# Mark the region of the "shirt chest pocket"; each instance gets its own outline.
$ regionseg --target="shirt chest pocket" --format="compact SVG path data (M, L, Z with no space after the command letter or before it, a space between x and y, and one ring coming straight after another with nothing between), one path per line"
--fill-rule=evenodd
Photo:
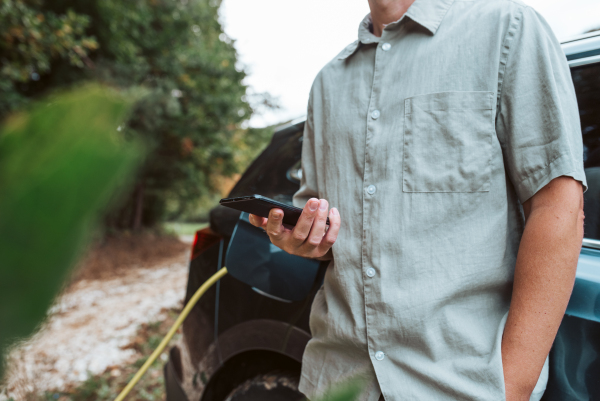
M486 192L490 190L492 143L494 132L492 109L493 92L444 92L415 96L405 100L404 140L403 149L403 192Z

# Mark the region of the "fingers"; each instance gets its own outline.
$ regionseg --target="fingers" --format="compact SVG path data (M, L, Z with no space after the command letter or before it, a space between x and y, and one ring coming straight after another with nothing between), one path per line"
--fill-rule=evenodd
M337 208L332 208L328 213L329 203L324 199L311 198L307 203L294 229L290 230L284 227L282 222L284 213L281 209L271 209L268 219L250 213L249 221L255 226L264 228L269 236L272 243L290 254L311 258L317 258L327 254L336 240L341 226L341 219ZM329 215L330 224L327 230L326 221Z
M323 239L325 233L327 214L328 216L328 207L329 205L326 199L321 199L319 202L319 207L316 215L314 219L310 233L306 241L302 246L306 252L310 252L317 248L320 244Z
M317 249L317 253L321 256L326 254L336 241L339 231L341 224L341 220L339 212L336 208L332 208L329 213L329 219L330 223L329 228L326 233L322 240Z
M311 230L315 216L317 215L317 211L320 203L318 199L312 197L307 203L304 208L302 213L296 225L292 231L290 241L290 245L295 248L300 247L306 240Z
M260 228L260 227L265 228L266 228L267 222L267 218L266 218L252 214L249 214L249 222L253 225Z
M272 243L280 247L281 248L283 246L280 246L285 238L286 230L282 223L283 216L284 214L282 210L276 208L270 210L268 220L265 229L270 238Z

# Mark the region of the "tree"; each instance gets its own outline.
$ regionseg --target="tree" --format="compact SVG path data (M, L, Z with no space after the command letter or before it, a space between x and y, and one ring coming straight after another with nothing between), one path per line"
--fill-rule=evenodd
M52 62L58 59L64 59L70 66L82 68L88 59L88 52L97 48L97 42L91 37L84 34L90 20L86 16L68 12L60 15L43 9L41 0L3 0L0 4L0 77L0 118L5 116L9 112L25 105L28 98L41 91L40 76L50 72Z
M189 210L200 199L215 192L216 177L233 175L245 165L254 149L245 145L255 142L257 136L262 144L270 133L243 129L242 124L253 112L246 97L245 73L239 66L233 43L225 34L218 20L219 0L62 0L42 1L10 0L11 7L3 7L2 29L5 34L1 40L3 69L21 71L20 75L2 76L13 85L11 97L19 98L19 106L48 89L93 79L136 94L139 98L127 123L118 128L128 137L143 137L152 147L124 207L110 214L108 220L110 225L123 228L154 224L168 212L175 216ZM29 21L34 21L37 31L49 32L46 48L24 39L25 46L14 49L15 35L8 37L6 33L19 31L27 38L35 37L33 25ZM2 83L2 96L9 85ZM55 52L47 51L56 47L63 50ZM62 28L57 28L57 21L62 21Z

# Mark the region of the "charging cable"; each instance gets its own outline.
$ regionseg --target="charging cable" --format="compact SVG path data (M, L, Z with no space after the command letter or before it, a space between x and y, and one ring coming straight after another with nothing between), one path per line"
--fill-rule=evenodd
M205 282L200 287L194 294L186 305L169 331L158 346L131 380L116 398L114 401L123 401L128 394L166 347L178 329L189 314L192 309L205 292L214 284L227 274L227 269L224 267L219 270Z

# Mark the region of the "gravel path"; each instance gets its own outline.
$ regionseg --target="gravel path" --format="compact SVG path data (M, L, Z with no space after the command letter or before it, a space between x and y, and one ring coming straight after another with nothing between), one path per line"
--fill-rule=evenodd
M134 362L136 358L134 349L127 348L141 324L161 320L169 309L181 307L186 287L188 257L186 253L155 267L136 266L129 269L126 275L106 280L81 280L69 288L68 292L60 296L55 304L49 311L49 317L38 333L11 352L4 389L0 390L0 401L8 400L11 396L16 400L24 399L28 393L63 389L86 380L89 376L102 373L108 368Z

